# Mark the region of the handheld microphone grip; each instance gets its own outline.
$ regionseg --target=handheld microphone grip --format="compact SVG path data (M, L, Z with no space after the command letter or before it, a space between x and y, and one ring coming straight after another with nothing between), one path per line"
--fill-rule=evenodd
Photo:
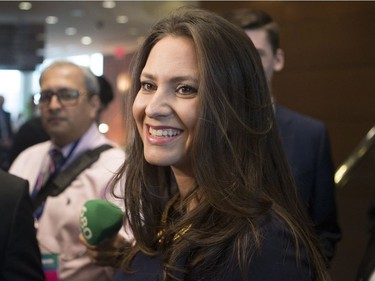
M83 206L80 215L80 231L83 236L89 245L95 245L99 244L105 240L105 239L114 237L119 231L123 224L123 219L124 215L121 209L112 203L108 201L100 199L88 200Z

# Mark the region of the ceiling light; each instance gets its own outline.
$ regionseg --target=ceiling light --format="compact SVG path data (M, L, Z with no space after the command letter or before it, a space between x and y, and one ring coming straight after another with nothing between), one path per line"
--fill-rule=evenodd
M77 29L73 27L69 27L65 29L65 34L69 36L72 36L76 34L77 33Z
M90 45L92 42L92 38L88 36L85 36L81 38L81 43L84 45Z
M32 8L32 4L29 2L20 2L18 6L20 10L30 10Z
M106 0L102 2L102 6L105 8L112 9L110 8L115 8L116 6L116 5L115 1L107 0Z
M45 22L48 24L56 24L58 22L58 18L55 16L48 16L47 18L46 16Z
M104 123L100 123L98 126L99 132L103 134L107 133L109 130L109 128L108 124Z
M128 20L129 20L127 16L123 15L121 15L116 18L116 22L120 24L124 24L128 22Z

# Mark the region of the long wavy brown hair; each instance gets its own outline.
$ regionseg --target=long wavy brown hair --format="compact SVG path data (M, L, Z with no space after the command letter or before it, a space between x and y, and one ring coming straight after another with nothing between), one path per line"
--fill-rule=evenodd
M287 226L294 238L298 255L301 244L306 250L312 270L318 280L327 280L323 259L310 226L305 223L309 221L298 200L295 187L279 138L269 92L260 59L251 41L243 31L214 13L194 8L183 8L176 11L155 25L139 50L134 61L131 88L127 102L127 135L126 160L115 180L126 178L124 199L127 218L133 230L136 244L126 251L122 266L127 270L131 270L131 260L138 251L151 255L162 254L166 280L174 280L173 271L180 270L187 272L192 269L203 274L213 274L217 266L223 262L223 252L236 258L244 274L252 255L261 244L261 225L264 219L271 215ZM169 224L162 225L162 216L168 202L177 192L171 168L152 165L146 162L143 153L143 144L131 114L133 102L141 86L139 77L153 46L165 36L183 36L191 39L195 45L200 76L198 91L199 117L190 151L193 170L197 185L186 198L180 199L183 206L187 206L190 200L200 200L194 210L181 214ZM184 268L178 268L178 260L184 257L189 252ZM178 240L175 235L189 228ZM161 230L164 238L160 239Z

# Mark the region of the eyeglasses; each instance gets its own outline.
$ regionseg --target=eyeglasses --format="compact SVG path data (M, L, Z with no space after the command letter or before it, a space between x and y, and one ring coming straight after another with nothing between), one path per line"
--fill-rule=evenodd
M48 105L51 101L52 97L55 95L62 106L74 106L78 104L78 100L80 95L84 95L85 93L78 91L80 90L65 88L58 88L60 89L52 90L44 90L40 92L41 93L37 95L40 97L36 97L37 104L38 102L40 106L44 106Z

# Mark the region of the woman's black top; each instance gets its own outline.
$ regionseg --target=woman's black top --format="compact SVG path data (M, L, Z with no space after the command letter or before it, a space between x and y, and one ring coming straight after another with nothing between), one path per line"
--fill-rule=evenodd
M254 253L246 270L247 277L243 279L243 275L240 270L236 257L227 259L230 261L221 265L209 276L202 277L199 273L192 270L188 276L179 275L180 280L193 281L203 280L206 281L230 281L235 280L264 281L304 281L315 280L312 270L309 265L308 258L303 247L300 247L300 255L297 261L297 257L295 243L291 235L286 228L278 220L274 219L267 220L261 229L261 233L262 241L260 249ZM134 257L132 264L133 273L128 273L121 271L115 276L114 281L150 281L163 280L163 268L160 255L151 257L140 252Z

